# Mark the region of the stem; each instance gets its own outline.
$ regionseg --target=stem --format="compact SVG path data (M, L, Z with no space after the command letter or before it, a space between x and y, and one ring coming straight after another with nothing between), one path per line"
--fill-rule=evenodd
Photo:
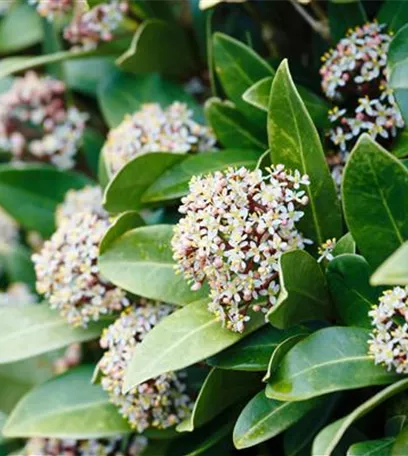
M262 162L266 156L270 153L270 150L269 149L267 150L262 154L258 160L255 170L258 170L260 167L262 163Z
M318 33L326 40L328 40L330 36L329 34L329 30L326 24L324 24L318 21L313 17L302 7L298 4L297 0L289 0L292 5L303 18L311 27L314 31Z

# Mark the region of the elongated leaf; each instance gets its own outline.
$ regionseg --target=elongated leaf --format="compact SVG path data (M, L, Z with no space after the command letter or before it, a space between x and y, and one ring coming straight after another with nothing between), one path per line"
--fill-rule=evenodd
M378 288L370 286L369 281L371 269L365 259L358 255L344 254L337 257L329 263L327 271L327 277L331 294L336 307L337 312L342 322L349 326L358 326L366 328L371 328L371 322L368 313L377 302L382 290Z
M369 330L350 327L331 327L317 331L293 347L283 359L277 371L268 384L266 391L268 397L284 401L300 401L331 392L350 389L354 389L366 386L388 384L398 379L398 375L393 372L389 372L381 366L375 365L368 353Z
M390 456L393 454L391 452L393 445L395 439L391 438L382 439L369 441L360 442L352 445L347 452L347 456ZM398 453L399 456L405 453Z
M325 278L321 268L315 259L305 251L299 250L295 250L283 254L279 259L280 269L280 283L281 291L276 304L271 309L268 313L268 320L275 326L279 328L285 328L304 321L329 318L332 313L331 303Z
M313 444L312 456L318 456L325 455L330 456L337 445L347 430L354 422L368 413L376 407L396 394L407 389L408 387L408 380L406 379L397 382L380 391L358 407L351 413L345 417L338 420L324 428L316 437Z
M53 233L55 228L54 219L54 213L57 205L63 201L66 192L71 188L78 189L90 183L89 179L84 176L71 172L64 172L51 167L38 165L27 165L14 168L9 165L0 165L0 205L27 230L34 230L47 237Z
M117 238L104 249L99 258L99 265L101 273L105 277L118 286L134 294L164 302L182 305L197 301L208 296L208 290L205 286L197 292L191 291L190 287L182 275L177 275L170 245L174 227L170 225L157 225L136 228L125 233Z
M394 252L375 272L372 276L370 282L374 285L408 285L408 242L406 242Z
M319 244L330 238L340 237L342 231L340 210L333 182L328 169L318 134L293 82L289 70L286 59L279 67L273 81L270 98L268 116L268 126L269 146L273 163L282 163L290 169L298 169L301 173L309 176L311 183L307 190L309 198L309 205L304 209L305 215L299 223L300 228L308 238Z
M264 324L264 317L258 313L252 316L243 334L233 332L221 327L221 323L207 310L207 301L191 304L177 311L159 323L143 340L136 348L126 371L124 390L128 390L134 386L168 371L181 369L203 360L222 351L240 340Z
M383 4L377 16L379 23L383 23L387 25L387 30L393 33L396 33L403 26L408 22L408 5L405 1L397 0L386 0Z
M376 143L367 135L362 135L348 160L343 179L343 201L346 221L350 231L360 251L372 267L377 267L400 246L408 239L408 171L397 159Z
M105 327L113 321L114 317L103 317L99 322L90 324L87 329L70 327L66 322L56 311L52 310L46 302L42 304L23 307L6 309L0 310L0 363L7 363L28 358L34 356L53 350L64 347L74 342L81 342L97 338Z
M228 102L224 102L216 98L210 98L205 105L205 112L208 122L214 131L219 142L226 148L235 148L252 149L264 151L267 147L266 136L263 130L259 127L249 123L246 118L242 115L232 103Z
M209 365L224 369L251 371L266 371L270 358L275 349L285 340L299 333L307 332L306 328L300 327L295 327L285 330L280 330L269 325L265 326L231 347L212 357L206 361Z
M213 368L207 377L202 386L194 406L191 416L176 427L179 432L190 432L208 422L225 410L233 404L246 397L255 391L259 390L261 384L259 375L249 372L236 372Z
M154 152L141 155L135 158L124 166L109 183L105 191L103 205L110 213L119 213L125 211L140 209L143 205L142 197L144 193L155 180L159 178L165 170L185 159L188 155L181 153L159 152ZM144 172L141 170L149 170L149 172Z
M188 38L183 29L176 24L157 19L148 19L139 26L133 38L129 49L117 59L117 63L123 70L135 73L142 73L159 72L166 75L175 76L191 71L194 67L194 63Z
M188 192L188 183L193 176L200 175L225 169L231 166L235 167L239 167L243 166L249 169L255 168L261 152L255 150L235 149L229 149L221 151L210 152L189 156L184 160L165 170L152 184L144 193L141 200L146 203L152 203L160 201L164 201L173 200L182 196Z
M281 402L269 399L265 396L265 392L261 391L248 403L241 413L235 425L233 436L234 444L237 449L241 449L254 446L279 434L287 429L320 403L321 399L315 399L298 402Z
M105 437L130 432L130 428L126 421L122 418L114 405L110 403L107 393L98 385L93 385L91 381L93 366L80 366L31 390L18 404L11 414L3 430L4 435L8 437L45 437L83 439Z

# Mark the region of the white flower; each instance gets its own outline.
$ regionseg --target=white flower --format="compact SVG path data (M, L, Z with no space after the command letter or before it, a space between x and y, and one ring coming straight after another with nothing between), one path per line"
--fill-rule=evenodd
M57 17L61 17L69 13L73 10L75 3L79 1L85 5L86 4L85 0L29 0L29 3L35 6L37 11L41 16L46 18L51 21Z
M333 252L335 248L337 243L335 238L331 239L329 239L320 246L319 245L318 252L319 255L318 262L320 262L324 260L331 261L334 259Z
M15 246L18 242L19 238L19 229L17 224L5 211L0 208L0 248L1 250Z

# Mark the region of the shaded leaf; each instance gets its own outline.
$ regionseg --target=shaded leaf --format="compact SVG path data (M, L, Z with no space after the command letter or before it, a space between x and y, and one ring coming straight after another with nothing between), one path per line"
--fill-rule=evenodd
M408 4L403 0L386 0L383 4L380 10L377 15L378 22L383 23L387 25L387 29L389 32L396 33L403 26L408 22Z
M400 456L408 453L408 427L404 427L400 433L399 433L394 442L394 439L387 439L389 445L386 449L390 451L387 455L383 454L385 456ZM382 454L378 453L378 456L383 456Z
M347 452L347 456L391 456L391 451L393 446L394 438L389 438L387 439L383 439L367 441L356 443L351 446ZM398 453L399 456L404 453Z

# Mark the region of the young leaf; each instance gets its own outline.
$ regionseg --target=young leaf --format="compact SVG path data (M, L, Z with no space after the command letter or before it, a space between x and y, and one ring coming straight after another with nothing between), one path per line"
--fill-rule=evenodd
M385 439L374 440L361 442L353 444L349 449L346 456L392 456L392 452L393 444L395 440L394 438L383 438ZM403 451L402 453L398 453L398 455L404 454Z
M364 134L360 138L348 160L344 174L343 183L343 202L346 221L350 231L359 249L370 265L374 268L378 266L391 254L408 239L408 170L394 157L371 139L368 135Z
M276 304L270 310L267 315L271 324L279 328L285 328L304 321L329 318L332 313L331 303L326 281L321 268L315 259L305 251L299 250L295 250L284 253L279 259L280 269L280 275L279 275L281 291Z
M372 285L408 285L408 240L392 254L373 274L370 281Z
M291 170L298 169L300 173L309 175L311 183L307 188L307 194L309 198L309 205L304 209L305 215L299 223L301 231L318 245L333 237L340 238L342 231L342 225L340 209L333 181L330 175L317 131L297 90L290 75L287 61L285 59L279 67L272 84L268 115L268 128L269 144L272 162L276 164L281 163Z
M197 428L202 426L211 420L232 405L242 399L259 389L261 384L259 375L248 372L236 372L213 368L208 375L202 386L194 406L191 416L177 426L178 432L190 432Z
M156 225L136 228L126 232L104 247L98 260L101 274L116 285L134 294L148 298L174 304L181 305L192 303L208 296L208 290L205 286L199 291L191 291L190 286L181 274L176 274L175 265L170 244L173 233L173 225Z
M177 311L159 323L143 340L141 344L137 345L126 371L124 388L126 391L147 380L166 372L184 368L218 353L242 339L264 324L264 316L259 313L252 315L244 333L236 333L223 328L215 316L208 311L208 300L191 304Z
M66 192L70 189L78 189L90 183L89 179L82 175L71 172L58 170L50 166L36 165L23 165L17 168L10 165L0 165L0 206L5 209L8 213L26 229L36 231L45 237L49 236L55 231L54 215L57 205L63 201Z
M373 305L377 304L379 297L381 293L381 289L370 286L369 280L371 272L371 268L363 257L358 255L344 254L334 258L329 264L327 270L327 279L329 284L329 288L339 316L342 322L349 326L357 326L367 328L371 328L371 321L368 314Z
M352 424L357 420L370 412L376 407L393 396L407 389L408 387L408 378L397 382L380 391L358 407L351 413L345 417L338 420L324 428L316 437L313 444L312 456L318 456L325 455L330 456L345 433Z
M97 323L91 323L87 329L81 328L74 328L68 325L65 319L59 316L58 312L51 309L47 303L29 306L4 309L0 311L0 363L8 363L28 358L60 348L64 347L75 342L81 342L97 338L105 327L113 321L114 317L107 316L102 318Z
M266 391L268 397L284 401L300 401L332 392L349 389L354 389L374 385L380 385L394 382L399 377L397 373L387 371L384 367L376 365L368 353L369 330L351 327L331 327L317 331L293 347L283 359L278 369L269 382Z
M265 396L265 392L261 391L247 404L241 413L235 425L233 436L234 445L238 449L248 448L270 439L284 431L295 423L311 410L320 404L321 399L314 399L297 402L281 402L269 399Z
M132 431L125 419L121 417L116 407L110 403L107 393L98 385L93 385L91 381L93 366L82 366L73 369L62 375L54 378L30 391L17 405L11 414L3 430L4 435L8 437L35 437L85 439L114 436Z

